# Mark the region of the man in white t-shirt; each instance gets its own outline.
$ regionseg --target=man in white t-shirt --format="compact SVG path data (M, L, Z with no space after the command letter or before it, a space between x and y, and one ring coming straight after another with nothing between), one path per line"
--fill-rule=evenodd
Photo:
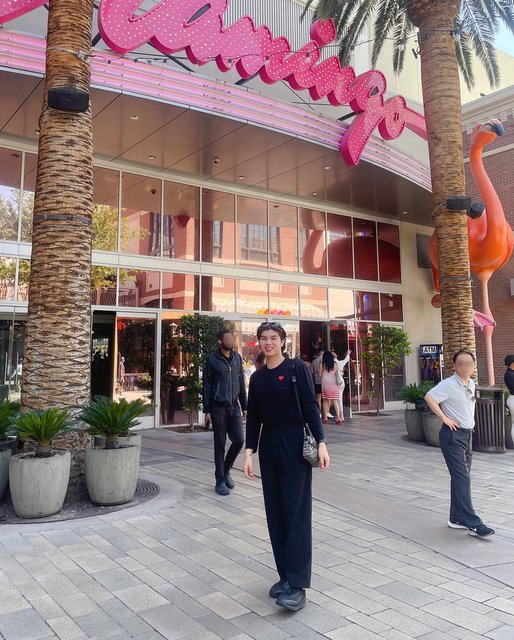
M470 475L472 456L472 434L475 423L475 383L471 378L475 368L475 357L473 353L462 348L454 354L453 359L455 373L435 386L426 394L425 399L430 409L441 419L442 425L439 435L440 444L451 478L451 492L450 515L448 526L455 529L468 529L470 534L485 538L495 533L493 529L484 524L475 512L472 504Z

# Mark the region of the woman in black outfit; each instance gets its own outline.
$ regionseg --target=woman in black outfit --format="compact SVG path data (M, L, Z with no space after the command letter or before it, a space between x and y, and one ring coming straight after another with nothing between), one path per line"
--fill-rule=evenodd
M283 353L286 337L285 329L278 323L265 322L259 326L257 334L259 345L266 358L266 364L251 376L249 390L244 471L247 478L254 480L252 454L259 448L259 459L268 529L280 580L270 590L270 596L274 598L279 606L295 611L303 608L306 603L305 589L310 586L312 554L312 468L303 458L303 423L307 422L319 446L319 462L322 469L329 468L329 459L311 374L301 360L286 359ZM301 416L294 390L292 384L296 384L301 407Z
M504 381L509 391L509 395L506 401L507 406L509 410L510 415L512 424L511 429L511 436L514 437L514 356L513 354L505 356L504 363L507 368L504 375Z

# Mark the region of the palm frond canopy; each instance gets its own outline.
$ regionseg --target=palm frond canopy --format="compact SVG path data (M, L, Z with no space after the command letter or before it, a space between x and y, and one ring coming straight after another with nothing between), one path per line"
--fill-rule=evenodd
M364 29L370 21L373 25L372 65L375 65L385 42L390 39L393 43L393 66L395 73L402 73L406 52L411 48L406 45L416 36L416 29L408 18L407 9L409 0L316 0L307 0L302 18L314 4L314 19L332 18L335 22L340 46L339 53L341 63L344 67L350 64L352 50L360 43ZM501 25L505 25L514 36L514 3L508 3L503 0L462 0L459 13L454 26L456 54L460 69L467 87L471 88L474 84L473 67L473 53L485 69L491 87L496 87L500 79L500 75L495 46L495 40Z

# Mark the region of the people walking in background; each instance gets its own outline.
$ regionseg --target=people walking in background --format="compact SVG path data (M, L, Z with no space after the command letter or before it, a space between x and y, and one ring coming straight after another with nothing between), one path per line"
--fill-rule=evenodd
M351 354L351 350L347 350L344 360L338 360L336 352L332 352L335 362L339 370L341 376L342 384L340 384L338 388L339 392L339 400L340 414L342 422L346 421L345 420L344 416L343 395L345 387L344 376L344 368L349 361Z
M257 370L263 367L265 363L265 354L261 351L258 355L255 361L255 370Z
M322 415L324 424L328 422L328 414L331 406L333 407L336 417L335 424L342 424L342 419L339 404L339 388L343 383L341 374L333 356L330 351L325 351L322 357L322 361L319 369L322 388Z
M216 481L215 489L218 494L224 496L228 495L235 485L229 473L244 443L243 423L242 418L246 416L247 400L244 368L242 358L234 349L234 338L231 330L227 328L218 334L219 348L208 358L203 375L203 406L206 424L212 423L214 442L215 476ZM225 450L227 435L232 443L225 457Z
M472 504L471 491L472 434L475 423L475 383L472 377L475 367L475 357L473 353L462 348L454 354L453 359L455 373L435 386L426 394L425 399L430 409L441 419L442 425L439 435L440 444L451 478L451 491L450 514L448 526L455 529L468 529L470 534L484 538L494 534L494 530L483 523L475 512Z
M504 363L507 368L504 375L504 382L508 389L509 393L506 403L509 410L511 421L511 437L514 437L514 355L506 355L504 361Z
M321 370L322 358L324 350L320 348L317 350L316 355L312 361L311 370L312 374L317 402L321 410L322 403L322 399Z
M305 589L310 587L312 556L312 467L303 457L304 422L308 424L317 442L320 467L327 470L330 461L325 441L311 375L300 359L285 359L283 352L287 333L280 324L267 322L260 325L257 334L260 346L265 354L266 364L252 375L249 390L244 471L247 478L254 480L252 454L258 449L267 523L279 579L270 589L270 596L276 599L277 605L295 611L304 607L306 603ZM297 384L298 402L295 393L293 384Z

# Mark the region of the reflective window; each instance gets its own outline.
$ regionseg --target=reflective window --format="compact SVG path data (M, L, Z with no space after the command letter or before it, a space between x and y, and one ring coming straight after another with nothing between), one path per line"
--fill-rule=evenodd
M248 266L267 267L268 263L268 247L267 206L267 202L263 200L241 196L237 196L237 232L236 236L237 248L237 262L242 265Z
M128 307L149 307L154 308L160 306L160 273L134 270L128 271L124 270L120 272L119 298L118 305Z
M327 275L326 244L325 213L305 208L299 208L299 247L300 269L303 273L317 275Z
M91 271L91 283L92 287L91 300L91 304L95 305L116 306L116 294L117 276L118 272L116 267L112 267L93 265ZM130 272L124 268L120 270L122 282L126 283L130 282Z
M269 284L270 305L269 310L269 314L275 316L299 316L298 286L284 283L275 283L273 282Z
M237 312L245 314L258 315L267 314L269 309L268 294L268 283L260 280L238 280L236 283L236 308Z
M212 263L233 265L235 261L235 235L236 231L235 220L235 195L204 189L202 193L202 261Z
M270 268L285 271L298 271L297 243L298 239L297 233L298 225L296 207L290 205L274 202L270 202L268 211L269 227L269 260Z
M359 360L359 384L360 410L376 410L379 399L379 394L380 384L378 372L370 369L363 355L368 349L366 342L366 338L371 335L373 325L363 322L357 322L357 348ZM383 407L383 397L380 400L380 407Z
M329 305L330 317L333 319L353 319L354 315L354 294L353 290L348 290L331 288L329 291Z
M119 172L107 169L95 168L93 176L93 249L110 252L116 252L118 245L118 222ZM129 220L123 219L121 234L122 246L126 247L130 240L131 228Z
M367 292L355 291L355 313L357 319L362 320L376 321L380 320L379 307L379 294L374 292Z
M301 316L304 318L328 318L327 289L321 287L305 286L300 286L300 294Z
M180 316L169 312L163 314L161 333L161 377L160 400L160 425L188 423L188 417L184 410L184 390L180 379L182 372L180 347L178 342L179 338Z
M327 215L328 231L328 275L334 277L353 278L353 261L352 238L352 221L350 217L331 213Z
M403 322L403 310L402 295L386 294L380 293L381 313L381 319L385 322Z
M378 246L379 262L380 280L384 282L401 283L400 241L398 226L379 222L377 225L378 231Z
M198 297L199 289L199 280L198 276L188 274L170 273L162 273L162 308L167 309L173 309L189 311L199 309L199 301Z
M235 313L235 280L231 278L204 276L202 278L202 301L201 310L220 313Z
M28 153L25 153L24 184L24 188L22 206L22 212L21 235L20 240L23 242L31 242L34 201L34 196L36 184L37 166L37 155Z
M355 254L355 279L378 281L377 245L376 232L376 223L373 221L354 218L353 223L354 250Z
M120 248L122 253L149 256L160 256L161 194L161 181L157 179L123 172L122 176L121 213Z
M21 383L24 349L24 338L26 322L13 318L11 314L9 319L0 319L0 402L7 400L15 401L19 402L21 393Z
M18 239L18 229L20 202L21 156L21 152L0 148L0 239L15 241Z
M199 232L200 210L200 188L172 182L165 182L164 193L163 240L163 257L192 260L199 260Z
M16 258L0 257L0 300L7 301L13 301L15 293L16 271Z
M29 288L30 270L31 264L30 260L20 259L18 267L18 276L17 299L19 301L28 301Z

